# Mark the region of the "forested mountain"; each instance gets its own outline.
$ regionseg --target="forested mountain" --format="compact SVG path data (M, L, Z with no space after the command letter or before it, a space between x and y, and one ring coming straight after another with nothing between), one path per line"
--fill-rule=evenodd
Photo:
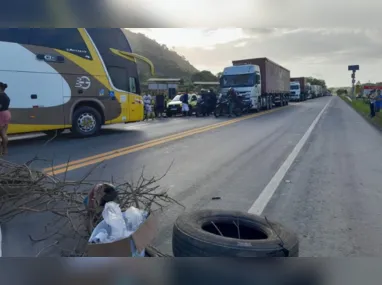
M166 45L162 45L140 33L134 33L124 28L124 32L132 46L133 52L144 56L151 60L155 66L156 72L155 77L176 78L181 78L189 80L194 73L199 72L196 68L188 62L186 58L171 50ZM145 80L151 76L147 65L140 62L138 65L140 72L141 79Z

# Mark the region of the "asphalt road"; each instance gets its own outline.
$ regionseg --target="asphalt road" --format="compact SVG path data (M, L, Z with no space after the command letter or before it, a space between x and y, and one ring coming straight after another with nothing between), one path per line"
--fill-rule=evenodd
M296 231L301 239L300 252L301 256L381 256L382 246L382 193L380 189L381 134L337 97L326 97L287 106L270 113L261 113L239 121L213 118L177 118L133 125L115 126L106 130L101 137L78 140L65 136L45 145L45 137L12 142L10 160L22 162L36 156L52 159L59 164L71 160L75 166L67 175L72 179L78 179L88 172L99 157L106 160L103 167L93 170L90 179L136 179L144 165L147 176L160 175L174 162L169 172L160 183L163 188L169 188L169 194L186 207L186 211L209 208L254 211L258 210L270 218ZM3 256L35 256L42 244L31 244L27 234L36 233L47 219L35 217L27 219L17 219L3 227ZM160 231L154 243L162 252L171 253L171 234L173 222L184 209L175 205L167 210L160 223ZM98 154L98 158L85 159ZM108 155L99 155L107 151ZM212 197L221 197L217 201Z

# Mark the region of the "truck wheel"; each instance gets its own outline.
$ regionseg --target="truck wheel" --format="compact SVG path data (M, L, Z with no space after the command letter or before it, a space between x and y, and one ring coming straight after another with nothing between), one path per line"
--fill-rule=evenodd
M297 257L299 252L299 243L296 235L288 231L279 224L270 222L266 219L262 217L246 213L235 211L213 210L201 210L181 215L176 221L173 228L172 246L174 257Z
M86 137L96 135L98 134L101 128L101 122L102 122L100 113L95 109L91 107L84 106L79 108L74 112L72 122L72 131L76 136L81 137Z
M170 112L166 112L166 116L170 118L171 116L172 118L172 113Z

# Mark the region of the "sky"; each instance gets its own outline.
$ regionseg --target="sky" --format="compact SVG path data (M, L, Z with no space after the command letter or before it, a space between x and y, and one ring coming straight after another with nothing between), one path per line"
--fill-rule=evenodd
M229 0L204 0L205 2L182 0L176 6L172 0L162 0L158 5L151 3L150 10L156 11L163 28L141 28L129 29L135 32L140 32L184 56L199 70L209 70L215 73L230 65L232 60L259 57L267 57L290 70L293 77L302 76L311 76L325 80L328 86L349 86L351 82L351 73L347 70L348 65L359 64L360 68L356 75L357 80L364 82L382 82L382 13L382 1L372 0L359 1L355 0L271 0ZM141 0L143 7L149 0ZM173 28L178 25L184 28ZM193 15L188 18L183 15ZM231 28L238 26L244 28Z

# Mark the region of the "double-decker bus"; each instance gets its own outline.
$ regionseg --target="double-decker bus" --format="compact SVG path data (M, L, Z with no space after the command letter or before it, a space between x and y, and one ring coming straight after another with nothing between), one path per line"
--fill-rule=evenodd
M9 134L36 132L50 133L69 129L77 136L90 136L99 133L102 125L140 121L144 118L143 104L140 94L140 86L136 60L142 60L148 64L154 74L154 66L147 58L133 53L128 40L122 29L115 28L111 29L97 28L51 28L11 28L9 29L0 29L0 81L8 84L7 94L11 99L10 109L12 118L9 128Z

